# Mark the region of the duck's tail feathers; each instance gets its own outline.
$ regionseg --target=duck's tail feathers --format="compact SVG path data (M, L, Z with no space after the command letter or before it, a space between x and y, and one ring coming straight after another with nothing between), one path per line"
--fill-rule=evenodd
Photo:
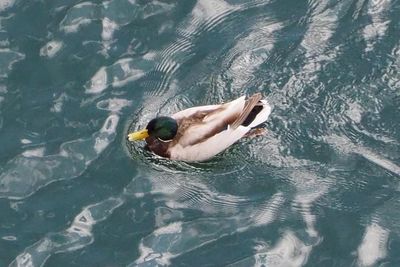
M259 101L257 105L256 105L243 123L242 125L251 128L253 128L265 122L268 118L272 110L272 108L268 102L266 102L268 101L264 99Z
M245 104L243 110L240 115L231 125L232 128L235 129L244 123L251 113L255 106L259 104L262 97L261 93L257 93L246 99Z

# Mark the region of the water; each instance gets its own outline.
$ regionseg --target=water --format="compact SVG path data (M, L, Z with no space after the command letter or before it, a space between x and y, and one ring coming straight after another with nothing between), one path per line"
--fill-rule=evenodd
M400 184L400 2L395 0L317 0L301 1L236 0L158 1L122 0L100 1L40 1L0 0L0 266L318 266L400 266ZM177 163L157 158L143 150L143 144L129 145L125 140L128 130L142 127L157 114L167 114L196 105L217 103L261 91L275 107L268 122L266 135L241 142L210 161L196 164Z

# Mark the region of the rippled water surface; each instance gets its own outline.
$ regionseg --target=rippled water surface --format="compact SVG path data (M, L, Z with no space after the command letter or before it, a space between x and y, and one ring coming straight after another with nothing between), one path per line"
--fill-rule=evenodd
M105 1L51 0L0 0L0 266L253 266L400 266L400 7L398 0L184 0L109 0ZM124 141L127 131L141 127L157 114L169 114L191 106L217 103L261 91L274 107L266 126L266 135L238 143L224 153L205 163L189 164L173 162L154 157L139 144L131 145Z

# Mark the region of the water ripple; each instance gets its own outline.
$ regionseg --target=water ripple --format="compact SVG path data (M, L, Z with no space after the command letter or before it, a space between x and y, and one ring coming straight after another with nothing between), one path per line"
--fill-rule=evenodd
M282 203L282 198L279 193L273 196L271 200L266 201L265 206L261 211L257 210L245 216L223 217L215 219L212 218L200 219L189 222L175 222L157 229L148 236L143 239L139 247L141 255L136 261L128 266L140 266L171 265L171 260L181 255L220 239L224 237L235 233L242 232L261 225L266 225L274 221L277 211Z
M2 0L0 3L0 11L4 11L11 7L15 4L15 0Z
M69 9L67 14L60 24L60 29L65 32L69 33L76 32L82 27L90 23L94 20L100 19L100 14L101 6L98 5L91 2L83 2L76 5Z
M365 51L368 52L373 50L376 40L383 37L387 31L390 20L386 16L389 11L391 7L391 0L372 0L368 1L367 12L371 19L373 23L366 25L363 31L363 36L367 44Z
M14 51L11 50L7 48L1 48L0 51L0 78L7 78L7 77L9 73L12 69L13 64L25 58L25 55L21 53Z
M68 252L80 249L94 242L92 231L92 226L104 220L118 207L123 203L121 199L115 198L111 198L84 208L81 213L77 215L69 228L65 230L55 233L49 233L39 241L24 250L24 252L17 256L13 262L8 266L28 267L43 266L49 258L52 255L63 252Z
M137 61L132 58L124 58L126 59L121 59L114 63L113 65L105 67L101 67L87 84L85 85L86 89L86 93L92 94L96 94L100 93L106 89L110 84L114 87L120 87L125 85L130 82L137 80L143 77L151 70L154 63L151 61L145 59Z
M62 41L61 41L54 40L50 41L44 46L40 49L40 55L45 57L52 58L62 49L64 45Z
M258 245L255 247L256 253L252 257L244 259L227 266L233 267L248 266L255 266L259 267L266 266L286 266L291 267L298 266L302 266L306 263L311 250L311 248L305 244L299 239L296 236L292 231L285 231L283 235L276 245L271 248L266 245Z
M399 124L396 116L399 112L400 48L398 37L398 2L391 0L306 1L232 0L171 1L112 0L108 1L10 1L0 1L0 127L2 138L0 177L1 236L0 265L21 266L69 265L140 266L172 265L261 266L350 266L395 265L398 260L396 249L400 227L398 214L400 183ZM239 142L217 157L202 163L173 162L153 155L144 149L143 144L126 142L126 132L142 128L155 116L172 114L188 107L222 102L258 91L262 92L275 107L264 136Z
M386 249L389 233L387 230L382 228L379 224L373 223L367 226L363 239L357 251L358 259L358 266L373 266L379 260L386 257L387 251L387 247Z
M43 156L43 150L27 151L11 160L5 165L0 176L0 198L17 199L26 198L48 184L59 180L70 179L77 177L84 172L92 161L96 159L105 148L114 140L116 128L120 117L114 114L108 117L104 123L103 127L89 138L76 140L63 143L60 147L60 152L57 154Z

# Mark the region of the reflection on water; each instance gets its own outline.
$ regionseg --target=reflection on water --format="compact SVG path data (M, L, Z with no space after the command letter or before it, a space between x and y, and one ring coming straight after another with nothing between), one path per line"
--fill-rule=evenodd
M372 266L379 260L386 257L387 252L386 251L386 244L388 239L389 233L384 229L377 224L374 223L366 227L365 234L363 240L358 249L358 264L361 266Z
M115 137L115 131L118 123L119 117L115 115L111 115L106 119L105 123L100 131L94 134L91 138L72 141L63 143L58 154L45 156L43 154L44 148L25 151L7 163L4 167L0 176L0 197L15 199L23 198L27 197L35 192L40 188L50 183L58 180L71 179L81 175L94 159L96 159Z
M400 72L399 3L391 0L301 1L238 0L154 1L57 1L0 1L0 194L0 266L327 266L396 266L399 261L399 197L400 156L399 143ZM143 128L154 116L171 114L188 107L222 102L261 91L275 107L266 126L267 135L242 141L210 161L199 163L172 162L155 156L144 149L141 143L130 144L125 138L128 131Z

